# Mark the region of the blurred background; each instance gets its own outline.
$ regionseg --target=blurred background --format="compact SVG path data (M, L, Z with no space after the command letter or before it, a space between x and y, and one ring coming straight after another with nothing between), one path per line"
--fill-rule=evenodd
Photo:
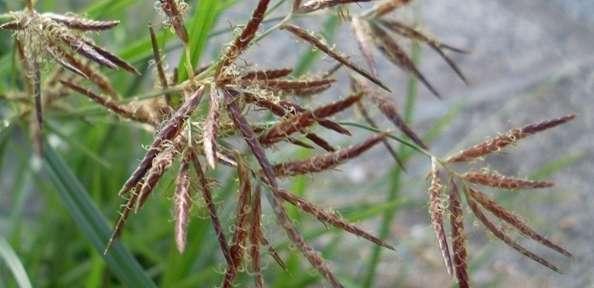
M527 241L521 243L563 267L564 274L556 274L515 252L489 235L469 216L467 220L472 283L478 287L593 287L594 281L594 196L592 192L594 100L594 2L574 0L533 1L527 0L505 1L418 0L391 16L409 23L417 23L444 42L471 51L466 55L451 55L471 82L465 86L433 50L403 41L431 83L440 91L444 99L439 101L421 85L377 55L379 77L392 88L394 101L400 105L416 132L427 137L433 153L444 156L510 128L571 113L579 115L574 122L521 141L519 145L488 159L487 164L501 173L553 180L557 185L551 189L518 191L488 191L506 207L517 212L539 231L567 247L576 257L570 261ZM74 199L83 192L111 224L116 218L121 199L115 194L136 165L152 135L129 123L118 123L80 96L72 113L48 111L48 140L64 159L64 168L73 171L73 178L39 169L32 159L26 122L9 122L12 111L10 103L0 101L1 128L0 229L2 254L18 257L34 287L125 287L76 219L86 215L73 215L60 190L69 190ZM407 163L405 172L397 168L380 145L358 159L329 172L290 179L282 185L324 207L328 207L396 245L397 251L381 250L366 241L324 225L291 209L291 214L310 243L325 256L347 287L443 287L454 283L443 268L434 234L429 224L425 175L429 166L427 159L398 146ZM182 256L175 250L170 206L174 175L169 173L143 211L131 217L123 236L123 245L159 287L211 287L218 285L225 268L202 203L197 198L189 233L189 250ZM154 82L146 25L160 23L152 2L127 0L75 1L43 0L36 7L41 11L77 11L97 19L121 19L119 28L96 36L97 41L143 69L143 77L134 78L119 72L109 74L124 98L149 89ZM250 49L243 59L260 67L297 67L302 74L321 74L335 63L279 31ZM202 33L211 34L200 61L203 65L214 59L231 39L234 25L244 24L257 0L221 1L213 7L206 0L188 2L203 13L189 12L187 22L192 24L196 15L214 14L211 27L202 21ZM325 287L325 283L288 243L270 213L264 219L265 231L287 261L289 271L284 272L266 255L266 280L271 287ZM351 28L331 11L297 19L297 23L324 34L337 48L362 63ZM217 179L216 198L223 219L233 211L236 185L231 170L221 169L210 176ZM11 36L0 31L0 93L14 89ZM347 73L338 73L339 85L317 99L300 99L308 108L348 94ZM169 31L161 31L161 45L165 45L170 68L177 66L179 45ZM292 148L279 150L273 157L277 161L307 157L313 152ZM0 262L0 287L15 287L16 283L6 262ZM328 136L337 146L344 147L369 135L356 129L352 138ZM0 1L0 13L21 8L19 1ZM336 119L362 122L360 114L345 112ZM238 286L252 287L252 279L244 272ZM351 5L350 13L356 14L370 5ZM270 17L285 15L289 5L285 4ZM60 181L81 183L59 188Z

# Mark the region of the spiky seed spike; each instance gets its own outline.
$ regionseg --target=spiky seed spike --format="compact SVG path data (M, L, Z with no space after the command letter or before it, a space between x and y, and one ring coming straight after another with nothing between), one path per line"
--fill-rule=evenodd
M358 17L352 17L351 25L355 34L355 38L357 41L358 47L367 63L372 75L376 76L377 74L375 63L372 50L370 44L374 41L370 36L372 33L368 23L364 20Z
M394 103L382 95L381 95L372 91L368 93L368 94L373 102L377 105L378 108L387 119L397 128L409 138L417 145L424 149L428 149L427 145L420 138L408 125L400 115L398 109Z
M249 86L256 85L262 88L273 91L279 93L289 94L293 94L301 96L316 94L330 88L335 81L334 79L322 78L323 79L303 80L277 80L279 79L262 80L254 82L254 80L243 80L239 81L240 84Z
M437 98L441 98L439 93L420 71L410 57L405 52L387 33L384 29L373 23L369 23L373 34L373 38L377 48L384 54L389 61L404 71L411 74L420 81L429 89L431 93L435 95Z
M276 177L283 177L300 175L308 173L313 173L327 170L339 165L345 161L360 155L374 146L385 138L385 134L380 134L373 136L361 143L333 152L311 157L305 160L278 164L272 167Z
M179 9L176 0L161 0L161 7L164 12L169 18L172 27L173 27L176 34L184 43L188 43L188 34L186 29L183 23L183 16Z
M126 107L122 105L111 99L107 98L95 93L90 90L77 85L69 81L60 80L60 83L66 87L89 98L98 104L106 108L110 111L124 118L152 125L156 125L155 121L138 115Z
M468 204L471 209L473 213L486 228L496 237L512 248L525 256L542 265L556 272L561 273L560 269L546 260L523 247L512 239L487 218L487 216L482 213L478 206L471 197L466 197Z
M249 209L251 200L251 190L250 171L246 164L237 153L236 155L238 176L239 180L239 196L236 209L235 217L234 232L230 252L233 263L233 265L228 265L224 278L222 287L226 288L231 287L241 264L244 253L244 249L248 234Z
M345 4L364 2L369 2L373 0L309 0L302 4L300 8L296 11L299 13L308 13L323 9L329 8L340 5Z
M261 271L260 249L261 241L261 198L261 191L259 186L256 186L252 199L250 215L250 219L249 240L250 244L249 248L249 253L251 260L251 264L253 272L255 276L255 286L258 288L263 288L263 277Z
M333 152L337 150L329 143L324 139L317 135L313 133L307 133L306 136L307 140L308 139L325 150L329 152Z
M208 181L205 175L200 162L195 151L191 150L190 152L193 165L201 188L202 196L207 208L212 225L218 240L221 251L228 265L232 265L232 259L227 242L226 238L223 231L214 202L209 186Z
M442 59L449 65L464 83L468 85L468 82L461 70L451 58L446 55L443 49L446 49L460 53L468 53L468 52L442 43L424 34L418 30L410 27L404 24L397 21L389 20L380 20L380 23L385 27L396 33L408 38L422 42L423 42L430 46L435 52L439 54Z
M117 220L112 233L104 251L104 255L106 255L116 239L118 238L122 231L131 211L133 210L134 205L136 202L139 194L134 191L128 199L123 207ZM140 183L136 187L141 187Z
M395 33L399 34L405 37L427 43L427 44L432 45L440 49L446 49L457 53L466 54L470 53L469 51L459 48L454 47L450 45L445 44L431 36L414 27L412 27L403 23L402 22L390 19L381 19L377 21Z
M335 51L320 40L316 36L312 35L302 28L291 24L289 24L282 26L282 30L283 29L288 31L297 37L307 42L337 61L343 64L362 76L380 87L386 91L391 92L389 88L386 86L379 80L366 71L356 65L350 61L344 56Z
M133 173L120 190L119 195L124 195L142 179L146 173L151 167L153 159L155 158L160 151L159 148L163 142L173 139L182 129L185 121L193 112L197 107L203 95L204 87L202 86L190 95L171 117L167 120L157 134L149 147L147 152Z
M213 169L215 168L216 158L216 140L218 127L219 123L220 95L218 91L213 87L209 94L210 96L210 100L208 113L204 124L203 141L203 145L205 156L210 167Z
M160 147L165 150L155 157L152 164L150 169L148 170L143 184L140 189L138 198L134 208L134 212L137 213L143 207L145 202L155 189L158 182L167 170L172 164L175 156L177 155L177 151L182 141L182 137L178 136L174 139L172 144L167 144L168 147Z
M183 253L186 246L187 232L191 207L192 207L192 200L190 190L189 162L191 161L191 153L186 153L182 160L176 180L176 187L173 199L174 203L175 234L176 246L179 252Z
M21 30L22 28L18 21L9 21L11 22L7 22L0 25L0 31L5 30Z
M482 171L471 171L463 174L462 176L465 180L469 182L486 186L507 189L527 189L544 188L551 187L555 184L553 182L545 181L538 181L522 179L501 175L496 172Z
M412 1L410 0L385 0L376 4L374 8L365 15L367 16L371 16L375 18L380 18L385 15L389 13L410 3Z
M73 57L64 57L65 50L63 51L57 46L46 46L46 50L56 62L68 70L83 77L84 78L89 79L89 76L84 73L79 65L82 66L81 63L78 63L69 61Z
M253 71L249 71L244 74L240 79L243 80L268 80L281 78L287 76L291 74L293 70L290 68L282 68L284 69L263 70Z
M278 116L283 117L289 114L296 114L299 112L304 112L308 111L308 110L295 103L290 102L285 100L278 103L278 104L266 99L250 94L245 93L244 96L248 102L252 102L258 106L266 109ZM349 131L341 126L337 123L327 119L317 119L318 123L322 126L329 129L333 130L341 134L351 135Z
M274 190L272 194L267 197L277 218L277 221L282 228L286 231L287 235L292 242L308 260L313 267L327 280L332 287L338 288L342 288L343 286L330 270L321 255L308 245L294 226L289 217L280 200L280 195L278 195L278 190Z
M452 259L454 271L460 288L466 288L470 287L467 266L467 254L465 240L464 221L463 212L458 189L453 180L450 182L449 205L452 243L453 247L452 252Z
M442 203L442 193L444 189L440 179L437 160L432 157L432 166L430 174L430 185L428 190L429 196L429 212L432 226L437 238L442 258L448 274L452 275L453 273L452 264L449 247L443 221L444 210L444 206Z
M341 111L351 106L361 98L362 94L357 94L321 107L313 111L306 111L282 121L271 128L260 137L259 138L260 143L265 146L268 146L282 140L288 136L294 133L310 126L316 122L316 119L328 117Z
M73 15L69 16L60 14L50 13L43 13L42 16L47 17L59 23L64 25L69 28L77 30L88 31L96 31L107 30L112 28L118 25L121 22L116 20L108 21L99 21L85 18Z
M469 188L467 192L469 193L471 197L483 207L491 212L496 217L508 223L524 235L558 252L559 253L568 257L572 257L572 254L564 248L541 235L523 221L517 216L498 204L492 199L483 193L477 190Z
M374 236L353 224L347 222L337 215L330 212L325 211L314 204L300 197L285 190L282 189L278 191L282 199L292 204L300 210L313 216L323 223L327 223L354 235L369 240L377 245L393 250L395 248L384 241Z
M238 58L241 53L245 50L254 38L259 27L264 18L270 0L260 0L249 21L239 36L235 38L234 42L221 59L222 60L217 67L215 74L215 78L220 79L225 69Z
M373 128L378 129L378 126L379 127L371 117L368 112L364 105L363 105L361 101L359 101L356 105L359 111L367 123ZM400 158L390 144L386 139L383 139L382 142L384 146L401 169L405 170L404 164Z
M117 65L100 53L92 46L88 44L88 42L84 41L69 34L60 34L59 39L66 44L75 52L99 64L107 67L111 69L116 69Z
M258 142L257 137L247 121L243 116L236 102L235 102L237 95L233 95L234 91L224 90L225 98L229 115L235 126L240 132L244 140L257 160L263 171L264 176L268 184L272 190L272 195L267 195L270 203L276 216L277 221L284 230L291 241L297 247L310 263L313 267L317 269L321 275L325 277L333 287L343 287L330 270L321 256L312 248L308 245L296 229L288 216L286 211L282 205L278 194L279 188L274 171L270 163L267 158L262 145Z
M85 64L69 53L63 49L58 45L48 44L47 49L51 49L50 53L54 59L64 67L75 73L80 75L83 77L88 79L100 88L104 92L112 96L118 95L117 93L111 84L108 78L95 69L88 63Z
M87 45L91 46L94 50L112 63L121 68L131 73L138 75L140 75L140 73L137 69L127 62L121 58L114 54L88 41L84 41Z
M447 162L462 162L478 158L501 150L507 146L513 144L526 137L571 121L575 118L575 114L568 115L553 119L539 122L528 125L518 129L510 129L505 133L492 138L490 138L480 143L463 150L454 155L450 156L447 160Z
M328 129L335 131L335 132L349 136L351 136L350 131L333 121L326 119L317 119L317 122L322 126ZM283 108L288 110L295 114L305 112L308 110L295 103L285 100L281 100L279 103Z

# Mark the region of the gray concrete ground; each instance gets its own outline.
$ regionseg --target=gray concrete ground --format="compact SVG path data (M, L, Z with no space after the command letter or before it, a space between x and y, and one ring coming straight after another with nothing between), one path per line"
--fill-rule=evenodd
M423 50L421 69L444 96L445 100L437 101L422 87L413 125L421 133L455 106L461 105L461 110L455 120L432 145L432 150L441 156L511 127L570 113L578 114L577 120L566 126L532 138L488 161L490 166L504 173L528 176L559 159L573 159L569 165L560 169L550 177L558 184L552 189L503 193L503 204L520 214L540 231L568 247L576 256L574 260L567 261L541 247L522 242L563 267L565 274L555 274L524 257L484 233L477 223L468 220L471 243L472 277L476 286L493 285L499 287L590 287L594 284L594 231L594 198L591 189L593 165L592 141L594 70L594 16L594 5L589 1L532 1L528 0L499 1L424 0L416 3L426 29L446 42L471 50L471 54L453 56L472 82L470 86L463 85L445 63L428 49ZM423 159L415 159L410 165L401 196L418 204L401 209L392 230L399 249L396 253L387 252L380 266L381 287L394 287L394 282L409 287L443 287L447 277L441 266L435 241L427 220L423 177L428 165ZM368 179L383 176L391 163L383 150L378 148L356 163L341 168L342 173L329 173L325 180L315 180L310 197L330 206L361 202L381 201L388 184L369 184ZM248 57L263 66L286 66L293 63L302 50L290 38L280 35L261 44L261 48ZM366 242L355 240L340 243L341 257L333 264L344 273L360 273L363 259L369 256L368 249L356 249ZM393 87L395 101L402 104L404 100L405 75L378 56L380 76ZM350 55L358 55L350 30L343 27L339 33L336 46ZM394 16L411 19L410 9ZM378 222L370 221L363 224L372 230ZM308 27L315 28L320 24L303 21ZM337 96L346 93L344 89L338 89ZM338 176L347 174L351 181ZM345 263L352 263L351 267L344 269Z

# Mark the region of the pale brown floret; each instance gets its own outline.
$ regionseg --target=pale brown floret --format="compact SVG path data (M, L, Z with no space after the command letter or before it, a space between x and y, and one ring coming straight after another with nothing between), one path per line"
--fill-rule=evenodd
M369 113L361 101L356 104L359 111L364 119L370 126L371 127L375 129L379 129L379 127L371 117ZM400 168L405 169L404 164L394 149L390 144L387 139L383 139L382 142L384 146L388 152L396 162L399 166Z
M451 276L453 272L449 247L443 221L445 207L442 201L442 194L444 191L444 187L441 182L438 167L437 159L432 159L432 163L430 175L430 185L428 190L429 198L429 212L431 223L437 239L446 270Z
M289 68L283 68L281 69L265 70L249 71L244 74L240 77L240 80L268 80L281 78L289 75L292 73L293 69Z
M66 87L85 96L86 96L98 104L106 108L120 117L152 125L156 125L156 122L152 119L144 117L143 116L133 112L132 110L125 106L109 98L104 97L90 90L68 81L64 81L60 80L60 83Z
M224 91L228 114L233 121L235 126L257 160L262 169L265 178L272 190L272 194L268 198L276 217L278 223L285 231L290 240L296 247L303 254L313 267L317 269L328 281L334 287L342 287L321 256L312 248L307 244L301 235L296 229L283 206L278 194L279 188L273 169L265 154L264 149L257 139L256 135L241 112L236 102L237 96L233 91Z
M385 0L381 2L380 2L374 6L374 8L368 13L366 13L370 16L374 17L379 18L391 12L412 2L411 0Z
M263 282L263 276L261 272L261 267L260 248L262 235L261 226L261 191L258 185L254 192L252 199L250 215L250 225L248 238L250 243L249 250L250 259L251 259L252 272L255 278L255 285L257 288L261 288L264 286Z
M191 94L180 107L169 119L165 121L159 132L155 135L154 139L140 163L129 178L124 184L119 193L119 195L124 195L142 179L146 173L151 167L153 159L157 156L160 151L161 144L166 141L170 140L177 136L184 126L183 124L198 106L203 95L204 87L201 87Z
M492 199L476 189L468 188L467 193L477 202L483 207L491 212L496 217L506 222L518 230L519 232L528 237L568 257L572 257L572 254L564 248L548 239L537 232L525 223L522 219L498 204Z
M357 157L386 138L384 134L378 134L360 143L337 151L311 157L305 160L278 164L273 166L273 171L277 177L283 177L300 175L309 173L313 173L327 170L339 165L348 160Z
M370 70L372 75L376 76L377 74L373 52L370 44L373 42L372 36L372 31L370 26L368 22L358 17L352 17L351 25L355 34L355 38L357 41L358 46Z
M417 145L424 149L428 149L427 145L423 142L419 136L411 129L400 115L396 106L392 101L379 92L359 81L355 78L351 78L351 84L354 91L361 92L370 98L372 102L374 102L382 114L397 128L409 138Z
M86 31L94 31L107 30L113 28L121 22L116 20L108 21L100 21L89 19L84 18L76 15L66 15L51 13L43 13L42 16L47 17L71 29Z
M229 252L232 260L232 265L228 265L223 281L222 287L227 288L231 287L241 264L245 250L248 234L248 222L250 213L249 208L251 200L251 189L250 172L248 166L239 157L235 157L237 160L237 170L239 181L239 195L235 215L234 232Z
M290 203L302 211L312 215L320 221L324 223L327 223L347 232L351 233L356 236L366 239L377 245L393 250L395 250L395 248L384 241L374 236L353 224L349 223L338 215L318 207L314 204L294 194L282 189L280 189L277 194L284 200Z
M432 94L439 98L441 98L439 93L420 71L410 57L405 52L387 33L384 29L374 23L370 23L370 27L373 35L372 37L377 47L386 57L392 63L404 71L411 74L420 81L429 89Z
M232 265L233 262L224 232L222 226L220 222L208 181L205 175L199 160L195 151L191 151L192 157L192 163L201 188L202 196L207 208L212 225L218 240L221 251L228 265Z
M271 128L258 138L260 142L263 146L268 146L282 140L292 134L308 127L318 121L315 119L325 118L342 111L361 99L361 94L357 94L347 98L318 108L313 111L309 111L297 114L287 119L282 121Z
M525 256L550 269L556 272L561 273L560 269L546 260L523 247L515 241L508 236L503 230L499 228L487 218L487 216L482 213L478 206L471 197L466 197L468 203L471 209L474 214L485 227L496 237L512 248Z
M182 160L176 180L176 186L175 193L173 198L174 208L175 232L175 239L177 248L180 253L183 253L185 249L190 212L192 205L192 200L190 190L190 184L189 165L192 157L190 153L186 153L185 157Z
M447 162L463 162L478 158L501 150L511 144L516 143L523 138L568 122L575 118L574 114L567 115L557 118L528 125L522 128L518 128L509 130L503 134L488 139L480 143L463 150L454 155L450 156L447 160Z
M208 112L206 119L204 123L203 138L203 148L204 154L207 160L208 165L213 169L215 168L216 158L216 143L217 133L219 122L219 111L220 107L219 103L221 97L217 89L212 88L209 94L210 96L210 100Z
M470 287L468 272L467 252L466 249L463 211L461 203L458 189L454 181L450 181L449 205L451 229L452 249L452 261L455 274L460 288L466 288Z
M257 80L255 81L251 79L247 80L240 80L238 84L244 85L255 86L278 93L285 94L292 94L302 96L317 94L331 87L331 86L335 81L334 79L322 78L323 79L301 80L288 80L280 79Z
M321 40L315 36L311 34L302 28L291 24L287 24L281 28L288 31L297 37L307 42L318 49L342 64L351 69L365 78L387 91L391 90L386 86L379 80L368 72L359 67L346 58L347 57L335 51L326 44Z
M544 188L551 187L555 184L553 182L545 181L540 181L521 179L502 175L495 172L487 171L470 171L462 175L462 178L469 182L486 186L507 189L527 189Z
M264 18L270 0L260 0L251 17L249 21L242 31L240 35L237 36L232 44L223 55L222 60L219 64L215 73L215 77L218 81L222 79L224 70L238 58L241 53L246 49L254 38L259 27Z
M177 0L160 0L161 6L162 11L168 16L170 23L179 39L186 43L188 42L188 33L183 23L183 16L177 4Z
M150 195L154 190L157 184L168 168L172 165L174 160L178 153L184 138L179 135L171 142L166 142L159 148L162 150L153 160L150 168L147 172L142 186L140 187L139 194L135 207L135 214L144 206L144 204Z
M380 20L380 23L385 27L392 31L405 37L425 43L431 47L435 52L439 54L442 58L454 71L465 84L468 84L468 82L461 70L450 57L447 56L443 50L443 49L447 49L459 53L468 53L468 52L458 48L453 47L449 45L443 43L433 38L414 28L408 26L398 21L390 20Z

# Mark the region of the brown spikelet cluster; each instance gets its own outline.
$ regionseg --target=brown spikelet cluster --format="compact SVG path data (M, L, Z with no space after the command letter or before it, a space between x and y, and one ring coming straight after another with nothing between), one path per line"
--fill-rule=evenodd
M447 160L447 162L462 162L467 161L488 155L492 153L497 152L512 144L516 143L523 138L550 128L552 128L570 121L574 119L575 115L571 114L554 119L531 124L521 128L511 129L506 132L463 150L451 156Z
M393 140L430 159L428 212L447 273L455 276L460 287L470 287L464 205L464 200L477 220L497 238L527 257L557 272L560 268L520 245L498 222L514 229L519 235L543 245L565 256L572 256L567 250L534 230L523 220L497 203L478 188L531 189L551 187L554 183L506 176L485 169L458 171L463 164L499 151L528 136L571 121L576 116L570 115L513 129L443 159L434 156L426 142L400 114L397 100L376 70L375 49L384 55L385 59L416 79L438 98L439 93L397 41L403 38L425 44L437 53L463 82L469 82L448 53L467 53L440 41L417 27L387 16L412 0L293 0L291 12L281 20L270 19L271 10L281 7L282 1L258 0L252 13L220 57L195 69L187 58L188 79L177 76L178 66L168 71L164 55L153 27L148 28L155 72L153 90L121 99L110 80L97 68L122 69L135 75L139 73L131 64L93 42L87 34L115 28L119 21L97 21L70 14L38 13L30 0L24 11L6 13L10 21L0 24L0 30L14 31L15 46L25 88L11 97L19 108L19 117L31 116L31 132L40 154L42 145L43 110L60 109L59 101L71 95L85 96L117 120L131 121L154 134L136 167L117 193L125 200L106 248L105 254L121 234L130 215L143 210L168 173L176 173L171 210L176 248L182 253L191 243L186 241L195 198L201 198L226 265L219 285L223 287L234 287L246 264L256 287L265 287L261 255L266 252L282 269L287 266L265 234L261 218L265 210L261 201L266 198L277 224L276 228L284 231L291 244L332 287L343 287L324 258L305 239L290 217L286 207L290 205L321 222L394 251L388 240L378 237L331 211L285 189L282 180L289 177L329 171L364 154L381 143L403 170L404 164L389 141ZM263 68L242 58L259 40L273 32L285 33L321 52L337 65L317 74L296 76L301 68L282 62L282 68ZM349 57L323 38L295 24L293 16L311 16L336 10L352 29L363 59ZM237 181L235 212L225 216L217 211L211 169L232 169ZM185 56L192 55L192 39L184 25L184 14L188 7L184 0L159 0L157 8L165 19L165 26L170 27L184 44ZM292 145L311 149L313 156L300 160L269 159L271 152ZM345 73L351 81L350 92L329 103L320 103L317 96L340 85L340 73ZM375 133L359 142L339 148L334 138L347 139L353 132L346 127L359 127ZM335 120L355 107L367 125ZM350 15L344 7L367 5L372 8L358 15ZM393 128L386 132L373 112L388 121ZM49 79L43 79L44 64L52 69ZM233 223L230 231L222 223Z
M159 0L159 5L161 9L167 20L165 22L166 25L170 25L175 32L179 39L183 41L184 43L188 43L188 33L183 23L183 16L185 11L187 10L188 6L184 1L176 0Z
M569 257L573 257L571 253L560 245L547 238L532 228L521 218L497 203L496 201L479 190L478 186L492 187L502 189L528 189L545 188L553 186L553 182L522 179L503 175L486 169L478 170L471 170L464 173L458 173L451 163L467 161L496 152L507 146L520 140L525 137L559 125L574 119L574 114L529 125L522 128L512 129L505 133L464 150L442 161L432 157L432 168L429 174L431 181L429 188L429 207L432 224L448 271L450 271L450 257L453 269L460 287L469 287L468 264L465 237L464 220L460 194L464 195L466 202L472 213L482 225L497 238L516 251L542 265L556 272L561 272L560 268L547 260L524 247L510 235L510 231L498 226L493 220L501 221L521 235L555 251L560 254ZM451 221L451 255L447 243L447 239L443 230L441 202L439 195L444 189L440 181L445 175L449 180L449 199L448 203Z
M375 71L375 63L372 46L375 46L385 57L389 61L404 71L417 78L431 93L440 98L440 94L416 66L412 59L407 55L405 51L397 42L395 36L399 36L426 44L438 53L462 80L463 82L468 83L466 78L455 63L443 50L447 50L458 53L467 53L464 50L445 44L414 27L392 19L384 19L384 16L397 9L409 3L411 1L395 0L388 0L378 2L375 7L361 16L353 16L351 19L351 25L360 50L365 60L371 71Z
M45 104L43 98L52 96L43 94L65 93L56 82L42 83L40 70L47 59L51 59L61 67L96 84L103 91L113 96L115 92L107 79L97 70L81 59L112 69L120 68L132 73L138 74L137 70L130 64L111 52L95 44L85 33L111 29L120 23L117 21L100 21L89 19L70 13L64 15L52 13L40 13L33 9L32 4L24 10L5 14L13 19L0 25L0 30L11 30L15 39L22 70L27 83L27 92L34 100L33 110L35 111L34 123L31 127L34 141L37 152L41 155L43 122L42 112Z

